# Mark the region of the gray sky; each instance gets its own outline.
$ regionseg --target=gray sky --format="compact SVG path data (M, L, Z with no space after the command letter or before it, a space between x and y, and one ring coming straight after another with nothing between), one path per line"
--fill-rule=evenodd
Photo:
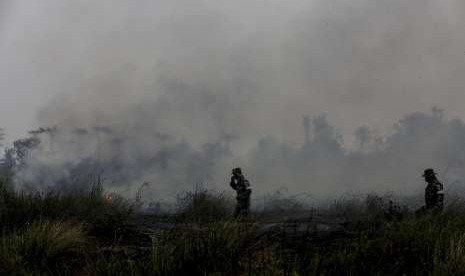
M460 0L311 0L196 1L178 0L136 1L110 0L96 1L84 0L69 2L55 0L31 1L0 0L0 126L6 128L10 138L19 138L29 129L50 124L84 126L121 122L120 114L149 98L155 100L161 93L160 80L177 80L197 90L208 90L207 94L220 104L203 113L198 112L204 102L188 111L181 103L179 112L169 111L163 114L168 128L180 137L205 140L201 133L218 134L226 128L242 127L244 140L270 135L295 143L302 142L301 115L327 112L330 121L343 131L348 142L356 127L367 124L382 133L388 132L394 122L405 114L416 111L425 111L436 105L445 109L448 116L465 118L463 106L465 99L465 3ZM245 102L231 109L221 106L235 100ZM193 91L193 100L198 98Z
M47 30L39 29L45 19L44 15L37 14L40 9L36 3L22 1L0 0L0 7L0 126L6 129L9 140L25 136L27 131L37 127L36 115L39 109L51 100L52 96L59 92L51 88L51 75L47 76L47 68L39 68L38 59L40 53L34 51L37 47L36 43L42 43L40 33Z

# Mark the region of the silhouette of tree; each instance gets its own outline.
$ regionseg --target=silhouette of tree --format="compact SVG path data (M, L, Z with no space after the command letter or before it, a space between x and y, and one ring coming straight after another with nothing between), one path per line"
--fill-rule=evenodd
M355 136L357 140L359 148L361 152L365 152L370 145L372 141L372 136L371 132L368 127L364 126L362 126L357 129L355 133Z

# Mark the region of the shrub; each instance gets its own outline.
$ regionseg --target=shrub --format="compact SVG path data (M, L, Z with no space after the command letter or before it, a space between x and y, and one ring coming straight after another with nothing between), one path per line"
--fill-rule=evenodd
M191 222L196 222L203 223L229 219L231 216L233 208L233 201L223 193L208 190L201 188L196 188L195 192L186 192L177 197L177 203L178 217L180 221Z

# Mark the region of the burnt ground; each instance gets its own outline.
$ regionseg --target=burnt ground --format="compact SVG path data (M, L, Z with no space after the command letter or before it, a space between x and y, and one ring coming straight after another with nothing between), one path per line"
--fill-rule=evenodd
M291 248L300 244L304 241L310 242L315 246L319 246L324 247L350 239L352 235L354 226L353 222L341 217L332 215L303 215L283 218L276 216L262 216L258 214L252 214L250 219L241 220L240 223L249 224L258 228L258 234L267 238L267 239L274 240L278 239L286 244ZM162 232L177 229L182 229L186 231L201 232L205 230L207 226L200 223L178 222L175 218L165 217L159 217L147 214L139 216L139 221L144 234L151 239L146 238L146 242L150 240L152 244L157 242L158 238Z

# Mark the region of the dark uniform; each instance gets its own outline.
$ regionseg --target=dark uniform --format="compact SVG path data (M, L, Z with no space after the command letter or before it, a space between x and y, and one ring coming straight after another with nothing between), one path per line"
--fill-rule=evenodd
M433 169L425 169L423 176L428 184L425 190L425 211L442 212L444 205L444 199L443 184L436 178L436 174Z
M248 180L244 176L242 173L241 168L236 168L232 170L232 174L231 178L230 185L237 193L237 197L236 198L237 202L234 215L235 218L240 217L245 217L248 215L250 207L250 199L251 193L250 184Z

